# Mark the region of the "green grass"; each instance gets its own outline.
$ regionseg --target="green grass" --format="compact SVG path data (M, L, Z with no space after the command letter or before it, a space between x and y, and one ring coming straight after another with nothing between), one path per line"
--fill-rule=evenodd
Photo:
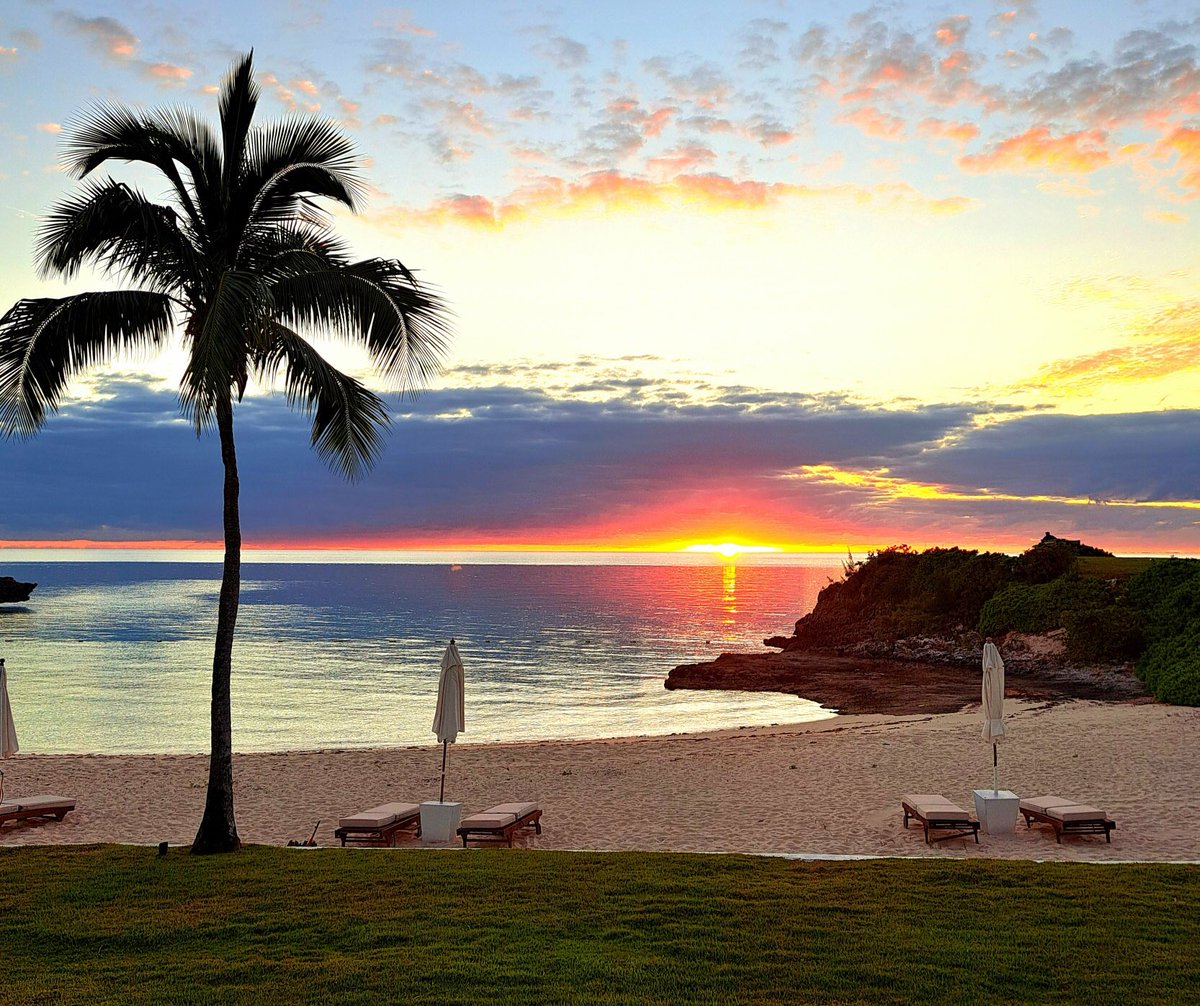
M504 849L462 853L249 848L234 856L197 858L178 850L159 860L152 849L109 847L0 850L0 997L6 1003L442 1003L743 1003L1072 1002L1172 1003L1189 1000L1200 986L1200 867L921 860L812 863L734 856L528 852Z
M1112 579L1127 580L1141 573L1150 566L1154 559L1142 557L1081 557L1076 560L1075 569L1084 577L1108 580Z

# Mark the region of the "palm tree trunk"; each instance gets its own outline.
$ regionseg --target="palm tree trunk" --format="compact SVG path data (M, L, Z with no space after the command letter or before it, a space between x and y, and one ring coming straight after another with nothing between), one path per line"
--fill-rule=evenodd
M241 535L239 509L239 486L233 428L232 401L225 400L217 404L216 415L224 473L224 531L225 549L213 667L211 709L211 749L206 805L200 826L192 846L192 852L199 854L236 851L241 845L236 829L233 804L232 739L230 689L233 643L240 596Z

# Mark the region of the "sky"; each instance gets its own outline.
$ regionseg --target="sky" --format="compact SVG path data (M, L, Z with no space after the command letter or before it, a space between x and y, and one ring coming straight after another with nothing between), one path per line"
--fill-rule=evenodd
M72 118L97 101L194 106L215 121L217 85L238 56L253 47L263 118L316 115L337 120L354 139L371 192L359 215L337 212L337 226L359 255L399 258L452 304L455 334L444 372L418 394L387 393L395 421L382 460L365 480L347 485L309 450L307 424L270 388L253 388L237 411L246 543L261 547L674 549L705 541L858 552L897 543L1023 549L1048 530L1125 553L1200 554L1200 53L1200 5L1179 0L840 3L820 2L515 4L326 2L96 3L0 3L0 312L20 299L112 285L101 275L62 282L37 276L31 258L40 218L79 185L60 165ZM87 374L35 439L0 441L0 543L212 543L220 540L220 460L215 435L197 438L177 405L182 350L125 360ZM322 352L382 391L364 355L324 342ZM110 172L160 196L163 184L115 164Z

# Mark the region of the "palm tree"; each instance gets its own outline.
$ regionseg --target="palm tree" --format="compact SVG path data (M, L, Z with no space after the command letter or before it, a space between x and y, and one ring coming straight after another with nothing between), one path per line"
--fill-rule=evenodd
M158 349L177 331L188 353L179 399L199 433L216 425L224 471L223 514L225 548L212 676L210 768L205 810L191 851L199 853L235 850L239 845L233 809L230 691L233 640L240 596L241 538L234 416L251 377L265 384L281 380L288 403L312 417L312 447L348 480L359 477L378 455L389 416L385 403L355 378L334 369L303 336L320 333L336 335L365 347L381 375L403 391L419 386L440 367L449 334L447 308L397 260L352 260L317 200L323 197L354 210L362 191L351 142L335 124L307 117L252 125L258 98L250 53L232 68L219 93L220 133L188 109L143 111L108 102L98 105L74 123L68 136L68 168L83 181L77 193L53 207L40 229L36 254L40 274L71 278L86 264L131 288L19 301L0 320L0 432L27 437L37 432L75 374L121 351ZM157 169L168 183L165 202L154 202L124 182L86 177L107 161L138 163Z

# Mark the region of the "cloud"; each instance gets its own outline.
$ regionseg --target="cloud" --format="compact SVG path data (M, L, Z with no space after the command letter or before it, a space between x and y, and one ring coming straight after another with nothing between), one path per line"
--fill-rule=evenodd
M956 215L973 209L977 202L964 196L930 197L904 182L869 185L836 185L816 186L734 179L717 173L683 173L661 180L610 171L588 173L577 181L546 175L498 202L481 195L457 194L424 208L398 207L369 209L365 215L379 226L402 227L421 222L430 224L459 223L499 228L536 216L567 216L582 212L616 212L652 208L668 210L684 208L723 211L750 211L813 200L838 202L873 210L914 212L940 216ZM692 156L702 159L704 155L697 150ZM678 164L688 156L684 151ZM662 167L671 165L669 157Z
M566 71L577 70L590 61L590 54L587 46L563 34L544 32L541 41L534 46L534 51L545 58L557 69Z
M950 403L887 408L834 395L779 394L744 388L678 388L637 371L638 361L584 360L539 367L460 367L453 376L473 381L391 403L398 419L380 464L363 483L347 485L328 472L308 448L307 423L276 397L250 397L237 409L244 528L248 544L521 542L598 545L661 542L728 528L770 541L937 542L1034 540L1045 528L1086 533L1101 544L1200 549L1200 454L1192 450L1200 429L1198 410L1091 416L988 411L986 407ZM7 493L23 505L0 511L0 541L66 538L216 541L220 536L220 460L214 437L198 439L179 415L175 395L126 380L100 380L100 400L71 402L33 441L0 443ZM526 386L539 375L593 375L555 393Z
M934 36L938 44L945 47L952 48L959 46L963 41L970 28L971 20L968 15L956 15L942 19L937 26L934 32Z
M1163 166L1163 173L1174 177L1178 184L1184 191L1184 198L1191 200L1200 196L1200 129L1191 128L1180 126L1166 135L1155 145L1154 156Z
M92 49L107 59L119 61L130 61L137 54L138 40L135 34L121 22L111 17L102 16L87 18L70 11L59 11L56 16L60 25L68 31L84 39Z
M983 153L963 156L958 159L959 166L972 173L1037 171L1059 174L1089 174L1110 164L1113 159L1107 148L1107 135L1098 129L1054 136L1047 126L1034 126L1022 133L996 143Z
M1039 384L1050 389L1069 392L1090 389L1110 383L1152 380L1200 368L1200 301L1191 301L1176 305L1158 314L1134 333L1130 341L1114 347L1056 362L1043 368L1038 377Z
M176 85L185 83L193 76L193 72L190 68L159 62L145 65L142 72L145 76L158 83L165 85Z
M796 513L791 489L773 476L801 464L841 461L860 454L915 451L969 420L970 408L950 405L903 411L851 405L839 397L777 396L733 389L707 403L675 405L655 393L670 390L629 372L595 402L503 385L430 391L407 403L394 402L402 414L380 465L365 482L349 487L327 472L309 450L306 423L276 398L249 398L237 411L244 525L248 543L314 537L337 540L443 534L500 536L572 530L581 535L619 514L647 532L670 535L682 519L699 519L723 504L753 520L752 499L774 511ZM0 539L86 538L215 540L220 534L220 456L212 436L197 441L188 424L179 420L175 396L127 382L100 382L104 400L71 404L34 441L0 444L8 492L24 504L0 513Z
M873 106L864 106L838 116L836 121L855 125L866 135L878 138L897 140L902 138L904 131L904 121L897 116L883 113Z

